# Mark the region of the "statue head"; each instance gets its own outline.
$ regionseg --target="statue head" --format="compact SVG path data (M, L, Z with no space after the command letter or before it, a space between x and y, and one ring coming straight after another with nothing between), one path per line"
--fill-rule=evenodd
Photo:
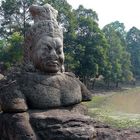
M26 36L26 38L24 50L24 55L25 63L28 64L29 62L32 63L35 68L41 71L49 73L57 73L58 71L62 71L63 67L64 60L63 45L63 36L62 29L60 28L56 19L57 17L57 12L51 5L47 4L43 6L39 6L33 5L29 9L31 13L34 20L34 24L29 30Z

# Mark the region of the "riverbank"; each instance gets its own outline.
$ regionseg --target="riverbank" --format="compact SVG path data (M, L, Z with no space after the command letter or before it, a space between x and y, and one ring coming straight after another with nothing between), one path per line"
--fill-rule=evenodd
M96 120L107 124L112 126L113 127L117 128L130 129L140 129L140 87L138 86L136 87L130 88L126 88L122 90L120 90L110 91L106 93L104 92L101 94L94 94L93 98L91 102L87 102L86 105L88 106L89 114L92 117Z

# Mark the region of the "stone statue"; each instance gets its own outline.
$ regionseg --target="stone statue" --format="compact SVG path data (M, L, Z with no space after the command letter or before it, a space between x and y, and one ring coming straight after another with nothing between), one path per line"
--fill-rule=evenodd
M95 133L94 127L90 126L90 118L82 114L83 110L83 106L81 106L80 102L91 100L91 94L84 85L84 84L77 79L74 74L70 73L64 72L64 64L63 41L63 35L62 30L58 24L56 19L58 13L51 5L47 4L43 6L32 5L29 10L34 20L34 24L29 30L27 34L24 49L24 64L22 70L16 74L13 81L5 86L1 88L0 97L1 107L3 111L0 116L0 134L1 140L68 140L85 140L94 139Z

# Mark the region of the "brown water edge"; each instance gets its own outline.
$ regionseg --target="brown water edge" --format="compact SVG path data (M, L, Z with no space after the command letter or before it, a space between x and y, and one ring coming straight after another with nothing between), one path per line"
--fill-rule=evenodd
M140 114L140 87L135 87L137 88L134 88L122 91L118 93L117 92L108 97L106 104L106 106L107 106L112 109L119 112L130 113L136 114Z
M103 91L102 94L97 93L97 94L94 95L92 100L91 102L87 102L86 104L88 107L89 111L89 115L95 119L97 121L99 121L107 124L115 128L130 129L135 129L140 131L140 86L138 87L128 88L128 87L122 90L114 90L107 92L109 91Z

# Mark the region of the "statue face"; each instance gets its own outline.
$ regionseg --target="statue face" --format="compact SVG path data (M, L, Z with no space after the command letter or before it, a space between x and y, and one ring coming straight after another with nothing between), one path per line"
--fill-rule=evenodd
M63 44L63 40L61 38L57 37L43 36L37 43L35 47L33 47L32 54L32 58L34 66L41 71L49 73L56 73L61 70L63 62L64 62Z

